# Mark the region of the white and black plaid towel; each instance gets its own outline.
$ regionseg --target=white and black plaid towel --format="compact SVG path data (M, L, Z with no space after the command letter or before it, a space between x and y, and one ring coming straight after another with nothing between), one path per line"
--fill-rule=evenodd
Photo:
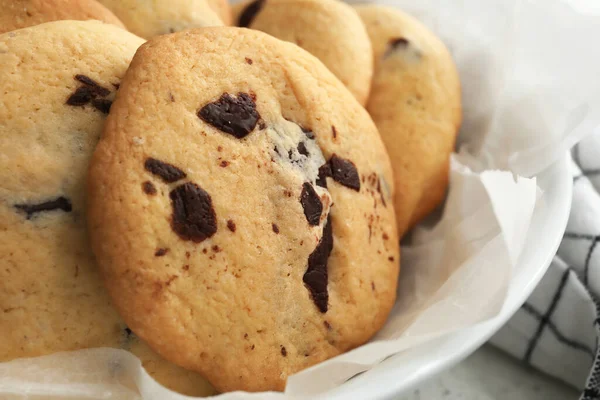
M581 400L600 400L600 350L598 345L600 334L600 283L600 131L580 143L572 150L573 190L572 208L565 235L557 253L547 273L532 295L504 328L492 339L492 343L528 364L542 371L582 390Z

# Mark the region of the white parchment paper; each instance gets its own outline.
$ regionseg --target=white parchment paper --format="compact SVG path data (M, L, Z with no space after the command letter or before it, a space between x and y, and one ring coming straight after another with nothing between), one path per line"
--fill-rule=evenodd
M543 196L536 186L535 175L559 159L573 144L600 126L600 55L596 43L600 35L600 7L586 0L372 0L378 3L402 8L418 17L445 41L453 54L461 75L464 101L464 121L459 142L461 151L452 158L450 192L439 223L431 227L423 226L416 228L402 254L402 269L397 303L386 325L370 343L290 377L285 393L232 393L219 396L221 400L294 398L321 393L372 367L388 356L438 337L496 316L502 307L513 269L521 252L534 209ZM161 387L144 371L138 359L126 351L111 349L91 349L0 364L0 397L4 399L119 399L170 400L189 399Z

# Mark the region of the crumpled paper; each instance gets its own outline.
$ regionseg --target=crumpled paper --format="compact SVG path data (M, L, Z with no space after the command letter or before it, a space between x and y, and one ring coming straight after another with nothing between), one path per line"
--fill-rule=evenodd
M445 41L453 55L461 75L464 106L464 121L459 140L459 152L453 156L448 199L437 223L418 226L403 246L401 275L397 302L386 325L368 344L290 377L285 393L231 393L218 396L222 400L255 399L288 399L322 394L380 363L385 358L438 337L493 318L502 308L513 269L525 244L526 236L533 212L543 197L536 184L535 175L561 158L571 146L600 126L600 58L593 42L600 34L600 7L585 0L412 0L372 0L377 3L398 7L418 17ZM111 349L90 349L30 359L23 359L0 364L0 396L4 399L118 399L171 400L190 399L161 387L144 371L138 359L126 351Z

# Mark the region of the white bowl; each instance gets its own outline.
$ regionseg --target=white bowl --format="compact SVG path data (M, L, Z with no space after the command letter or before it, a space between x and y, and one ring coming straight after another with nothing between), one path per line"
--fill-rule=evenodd
M400 394L405 393L421 382L456 364L468 356L487 341L490 337L500 329L523 304L544 275L554 256L565 231L570 209L572 196L572 178L569 165L570 159L566 154L562 159L537 176L539 186L544 192L543 203L534 213L527 240L530 245L525 247L513 274L506 301L500 314L493 319L470 328L450 334L423 345L398 354L387 359L372 369L352 379L335 389L323 394L317 398L338 399L391 399Z

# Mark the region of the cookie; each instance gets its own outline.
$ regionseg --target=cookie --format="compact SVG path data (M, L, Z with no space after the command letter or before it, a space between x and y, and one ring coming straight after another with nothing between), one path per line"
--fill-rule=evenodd
M228 0L207 0L208 4L212 9L218 16L225 25L230 26L232 23L232 15L231 8L229 4Z
M134 53L143 40L117 27L95 21L57 21L6 33L0 36L0 125L0 233L0 350L0 361L45 355L56 352L98 347L111 347L128 349L141 358L143 365L164 385L186 394L201 395L211 393L212 389L201 377L164 360L135 338L116 312L104 287L87 239L85 201L86 174L89 161L120 82Z
M377 126L390 156L394 170L396 192L395 205L400 236L441 204L446 194L449 176L449 161L461 122L461 94L459 77L450 53L442 42L420 22L413 17L396 9L379 6L357 6L357 11L365 24L373 45L375 64L373 83L367 109Z
M196 27L217 26L224 25L206 0L155 0L151 1L143 0L98 0L105 6L113 12L124 23L128 30L141 37L148 39L155 36L174 32Z
M118 18L109 10L95 0L0 0L0 34L6 32L57 20L98 20L124 28L124 26Z
M254 30L223 27L192 30L154 38L139 49L127 73L90 166L88 216L92 245L113 301L133 331L164 357L186 368L200 372L220 391L243 390L282 390L289 375L365 343L384 323L395 299L399 265L399 247L392 201L393 185L391 165L377 131L366 111L320 61L298 47Z
M235 21L238 26L259 30L281 39L298 45L321 60L342 82L363 106L366 103L370 88L373 69L372 49L366 30L356 12L352 7L338 0L254 0L236 4L233 8Z

